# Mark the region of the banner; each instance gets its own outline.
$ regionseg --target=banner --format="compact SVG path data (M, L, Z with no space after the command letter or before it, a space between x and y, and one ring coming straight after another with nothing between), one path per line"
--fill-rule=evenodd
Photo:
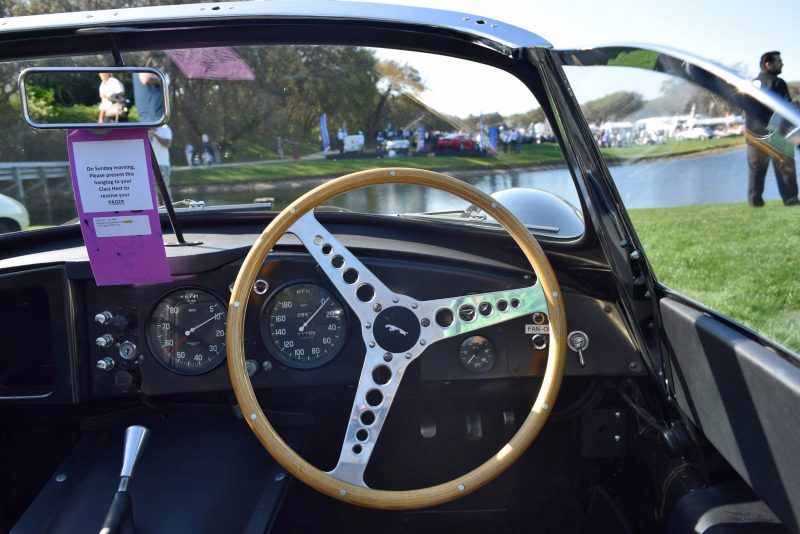
M330 148L330 140L327 125L327 113L320 114L320 130L322 142L322 148L326 153Z
M493 152L497 152L498 129L497 127L490 127L488 131L489 133L489 146Z
M166 55L175 63L187 78L202 79L248 80L255 80L254 73L241 57L233 49L226 47L183 49L165 51Z

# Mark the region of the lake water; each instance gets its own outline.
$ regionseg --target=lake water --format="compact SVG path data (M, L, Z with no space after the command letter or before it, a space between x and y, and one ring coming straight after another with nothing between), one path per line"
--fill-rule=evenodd
M609 168L627 208L670 207L697 204L745 202L748 176L745 147L703 156L666 159ZM375 213L399 213L441 211L466 207L465 202L439 191L404 185L391 185L378 188L365 188L332 200L331 204L355 211ZM544 189L559 195L574 205L578 205L577 194L567 168L482 172L456 172L450 173L488 193L514 187L528 187ZM319 180L272 183L265 189L223 192L189 193L177 189L172 193L175 199L191 198L204 201L209 205L248 203L259 197L274 197L274 209L282 209L299 196L319 184ZM57 224L75 217L74 205L68 190L56 205L45 206L39 202L27 206L31 214L32 224ZM771 165L766 180L764 198L779 199L774 172ZM413 165L413 161L398 160L398 165Z
M669 207L698 204L746 202L748 174L745 147L703 156L665 159L609 168L627 209ZM464 202L438 191L403 185L392 185L359 190L333 200L331 204L352 210L376 213L398 213L448 210L464 206ZM477 173L473 171L450 173L488 193L513 187L526 187L539 188L558 194L574 205L578 205L577 195L567 168L556 168ZM294 182L277 185L273 188L256 192L194 194L209 204L250 203L256 197L273 196L275 209L281 209L298 196L316 186L319 182ZM780 199L771 165L766 180L764 198L769 199Z

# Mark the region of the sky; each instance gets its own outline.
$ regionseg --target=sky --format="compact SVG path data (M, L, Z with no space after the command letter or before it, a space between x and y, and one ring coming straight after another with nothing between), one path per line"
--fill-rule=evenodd
M742 69L751 77L757 74L759 57L764 51L779 50L785 63L782 78L788 81L800 81L800 42L797 38L797 28L800 21L800 0L761 0L757 3L745 0L663 0L659 1L625 0L372 0L377 2L442 9L477 15L509 23L537 34L550 42L557 48L569 48L588 45L625 42L659 44L685 50L731 67ZM591 84L572 79L579 101L598 98L613 89L597 82L596 76ZM417 63L427 84L433 87L447 83L448 73L435 64L427 68ZM432 103L446 112L462 116L487 110L468 109L467 103L451 102ZM495 110L505 114L518 112L512 95L505 100L507 108ZM638 89L647 99L656 96L658 84ZM487 92L495 83L485 76L474 77L474 84L485 84Z

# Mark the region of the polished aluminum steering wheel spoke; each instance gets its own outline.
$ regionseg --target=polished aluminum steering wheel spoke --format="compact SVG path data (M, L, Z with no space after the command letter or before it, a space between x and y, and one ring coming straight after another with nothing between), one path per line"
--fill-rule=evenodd
M425 347L424 332L430 324L421 320L418 301L405 295L393 292L385 285L356 257L316 220L312 211L299 218L288 231L298 237L359 319L363 339L367 349L338 464L329 474L343 481L366 488L363 475L396 393L408 364L421 354Z
M394 298L393 292L386 286L357 258L315 218L314 213L310 211L299 218L288 231L298 237L345 300L362 323L369 322L377 313L376 303Z
M368 349L350 415L339 459L335 468L328 473L338 479L362 487L368 487L363 477L373 451L405 372L410 362L423 352L424 347L417 345L404 354L392 354L378 347Z
M430 327L425 329L424 341L428 344L521 317L539 312L548 315L548 310L542 286L538 282L529 287L440 299L419 302L419 313L425 323L430 323Z

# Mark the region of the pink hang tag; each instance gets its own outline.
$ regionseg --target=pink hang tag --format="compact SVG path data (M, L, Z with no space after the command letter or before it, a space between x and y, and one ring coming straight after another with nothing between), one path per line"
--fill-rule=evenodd
M172 281L166 256L157 208L147 129L120 129L96 133L90 130L72 130L68 136L68 149L75 199L82 232L95 280L98 285L151 284Z

